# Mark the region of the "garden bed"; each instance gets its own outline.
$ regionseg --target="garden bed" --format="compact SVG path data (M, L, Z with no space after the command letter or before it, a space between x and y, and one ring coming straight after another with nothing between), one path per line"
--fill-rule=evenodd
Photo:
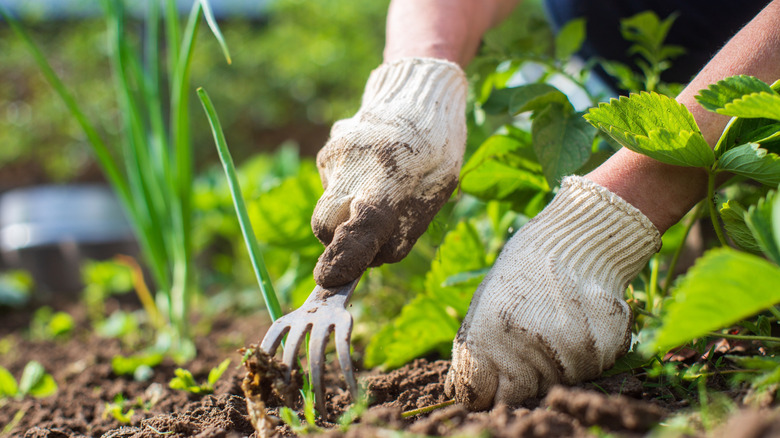
M185 366L201 382L212 368L228 357L232 362L216 385L213 395L198 395L168 388L177 366L169 359L155 367L153 378L144 382L114 375L110 360L124 350L118 340L98 338L81 323L68 341L30 341L20 335L26 320L23 314L6 314L0 327L0 338L11 348L0 356L0 363L18 377L28 360L38 360L60 385L57 394L47 398L10 399L0 409L0 426L16 422L9 436L46 437L175 437L198 436L207 437L248 436L256 434L249 419L241 384L244 375L239 348L260 338L268 325L265 316L229 318L212 322L208 336L198 337L198 357ZM404 419L401 413L445 402L444 379L449 368L449 361L419 359L392 372L362 371L358 378L366 387L371 403L360 419L345 427L321 420L308 432L328 436L381 436L391 430L401 430L412 436L426 435L564 437L610 433L617 436L645 436L659 421L668 420L690 407L690 400L676 396L668 386L654 384L645 376L625 373L582 384L574 388L555 387L544 399L530 400L518 407L500 406L490 411L471 413L458 404ZM732 416L725 436L760 436L780 428L780 420L767 412L760 415L748 412ZM349 406L349 399L338 369L329 369L326 378L330 418L335 419ZM744 391L729 389L722 378L707 381L712 388L738 402L745 397ZM119 395L126 401L122 413L132 412L125 425L106 411ZM289 426L280 421L274 430L275 436L296 436ZM744 348L726 348L724 343L718 352L744 352ZM280 406L270 406L269 414L278 419ZM73 312L77 321L83 320L74 306ZM685 421L699 421L695 414ZM691 424L701 431L701 425Z

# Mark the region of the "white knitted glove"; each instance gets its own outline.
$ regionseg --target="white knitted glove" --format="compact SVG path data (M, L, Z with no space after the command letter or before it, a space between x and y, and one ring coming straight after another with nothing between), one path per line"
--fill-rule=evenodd
M315 280L323 287L342 285L356 278L368 267L402 260L456 187L466 139L465 109L467 84L463 71L455 64L443 60L408 58L378 67L369 77L360 108L354 117L334 123L329 141L317 155L317 164L325 190L316 207L312 219L312 227L315 234L326 247L314 271Z
M528 398L541 396L556 383L570 384L598 376L629 348L631 312L623 297L626 287L661 245L660 235L651 222L638 210L604 188L582 177L566 177L556 198L537 216L512 237L475 293L468 312L453 344L452 368L447 377L446 392L472 409L485 409L496 403L517 404Z

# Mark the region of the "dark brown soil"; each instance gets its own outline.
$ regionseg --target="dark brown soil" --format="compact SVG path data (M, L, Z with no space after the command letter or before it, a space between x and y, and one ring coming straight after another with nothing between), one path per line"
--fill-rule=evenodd
M53 375L60 387L56 395L43 399L27 398L0 402L0 433L17 437L74 437L149 438L258 436L249 415L242 385L246 372L239 349L248 340L256 340L264 333L267 322L262 316L236 318L212 323L209 336L198 338L198 358L186 365L198 381L205 380L209 370L227 357L233 361L211 395L195 395L167 388L177 365L168 360L156 368L152 378L144 383L113 374L110 363L113 356L126 350L115 340L99 338L84 326L70 339L65 341L28 341L21 334L21 317L3 314L0 323L0 340L12 346L4 353L0 349L0 363L18 377L28 360L38 360ZM470 412L460 405L454 405L404 419L403 413L445 402L444 380L450 365L448 361L419 359L390 373L362 372L358 377L370 401L368 408L351 427L343 429L333 422L318 420L318 426L297 430L298 435L314 434L330 437L357 437L386 436L392 429L423 436L560 437L594 436L595 431L623 437L645 436L657 423L688 404L684 400L660 402L668 397L636 377L624 374L585 383L575 388L554 387L542 400L530 400L520 407L499 406L487 412ZM280 382L281 369L265 358L252 356L246 366L253 371L246 386L252 388L265 405L272 436L296 436L296 432L279 420L284 391L260 393L261 380L252 380L253 375L264 375L262 382ZM777 436L780 429L780 413L767 409L761 412L743 411L712 433L719 436L756 437ZM327 403L331 419L335 419L347 410L351 402L337 366L326 369ZM129 423L124 424L106 413L107 404L114 402L118 394L128 401L124 411L134 409ZM293 390L292 403L304 425L300 398Z

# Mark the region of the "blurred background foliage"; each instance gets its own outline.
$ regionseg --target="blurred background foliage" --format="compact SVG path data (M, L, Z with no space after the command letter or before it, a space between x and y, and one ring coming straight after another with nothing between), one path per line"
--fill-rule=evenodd
M193 84L211 90L237 161L241 161L256 152L273 150L286 139L298 141L304 155L313 155L325 140L331 123L356 111L366 78L371 69L380 63L384 37L384 20L388 1L356 2L345 0L274 0L261 16L249 17L231 16L223 18L220 23L233 55L233 65L227 65L216 55L219 51L205 26L200 29L192 70ZM0 145L0 191L13 187L44 182L64 182L102 179L81 130L42 76L21 42L0 22ZM92 120L97 120L106 138L116 142L118 118L105 41L105 26L97 3L96 15L92 18L26 21L36 40ZM206 121L199 107L193 107L193 134L196 158L201 169L216 161L216 156Z

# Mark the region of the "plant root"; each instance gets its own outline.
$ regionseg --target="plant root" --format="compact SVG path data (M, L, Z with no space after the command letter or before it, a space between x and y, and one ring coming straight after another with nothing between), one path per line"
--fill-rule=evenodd
M247 372L241 384L247 404L247 409L251 422L257 433L258 437L267 438L274 434L274 429L280 420L267 412L267 406L277 406L281 403L292 408L296 392L296 386L293 382L297 381L297 370L293 370L293 377L290 382L286 382L284 377L287 367L278 360L261 350L258 345L253 344L248 348L243 348L239 351L245 359L243 364Z

